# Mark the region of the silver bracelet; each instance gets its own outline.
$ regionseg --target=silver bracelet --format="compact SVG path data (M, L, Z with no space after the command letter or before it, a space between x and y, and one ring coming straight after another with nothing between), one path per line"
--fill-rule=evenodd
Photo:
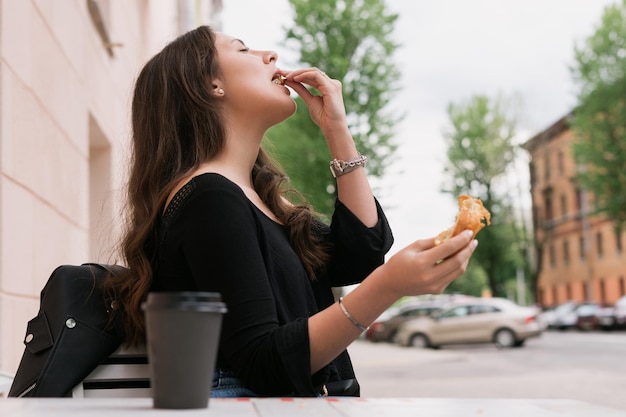
M332 174L335 178L348 173L360 167L364 167L367 162L367 157L358 153L358 156L350 160L346 161L342 160L334 159L330 162L330 170Z
M357 321L348 311L343 304L343 297L340 297L338 301L339 305L343 312L346 317L362 332L366 331L368 328Z

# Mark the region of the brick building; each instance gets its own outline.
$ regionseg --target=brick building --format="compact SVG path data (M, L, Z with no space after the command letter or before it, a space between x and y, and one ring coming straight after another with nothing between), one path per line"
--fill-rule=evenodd
M574 138L567 122L572 114L568 114L549 127L532 138L521 146L530 153L530 174L535 245L537 249L538 271L537 300L541 305L550 306L570 300L581 301L593 301L610 304L626 293L626 258L623 252L624 233L616 237L613 227L613 222L602 216L589 215L593 210L593 195L580 189L575 182L576 167L572 155L571 144Z

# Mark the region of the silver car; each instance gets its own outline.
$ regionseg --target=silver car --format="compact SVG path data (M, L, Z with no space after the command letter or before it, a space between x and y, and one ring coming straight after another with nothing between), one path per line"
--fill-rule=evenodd
M520 306L506 299L494 298L481 298L462 303L458 303L442 309L427 317L421 317L408 321L401 326L396 335L395 341L400 345L407 346L436 348L442 345L474 343L494 343L498 347L521 347L527 339L541 335L543 328L537 319L537 310L533 308Z

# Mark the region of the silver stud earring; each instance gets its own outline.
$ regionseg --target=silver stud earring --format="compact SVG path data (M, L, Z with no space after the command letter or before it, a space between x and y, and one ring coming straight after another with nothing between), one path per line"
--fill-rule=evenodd
M218 89L218 94L222 95L224 94L224 90L221 88Z

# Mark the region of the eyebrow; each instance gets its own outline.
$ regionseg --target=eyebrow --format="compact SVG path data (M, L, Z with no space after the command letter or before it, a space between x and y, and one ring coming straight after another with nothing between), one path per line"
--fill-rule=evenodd
M245 42L240 39L236 38L232 40L231 43L238 42L242 44L244 46L246 46Z

